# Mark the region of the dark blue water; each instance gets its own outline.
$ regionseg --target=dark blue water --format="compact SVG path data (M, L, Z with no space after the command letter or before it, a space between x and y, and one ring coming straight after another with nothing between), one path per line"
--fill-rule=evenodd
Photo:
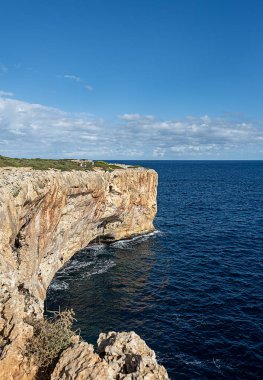
M155 223L158 233L126 242L117 242L112 245L89 248L77 254L65 268L58 274L50 288L47 300L47 308L71 307L75 310L82 336L94 344L100 331L119 330L135 330L156 351L159 360L168 370L171 379L263 379L263 264L262 260L263 242L263 162L147 161L144 166L154 168L159 174L158 203L158 214Z

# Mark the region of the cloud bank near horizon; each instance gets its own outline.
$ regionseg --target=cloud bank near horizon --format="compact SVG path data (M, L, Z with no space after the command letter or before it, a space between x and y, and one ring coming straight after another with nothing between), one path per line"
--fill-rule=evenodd
M67 157L117 159L247 159L263 159L263 122L247 120L240 116L236 119L230 117L212 118L206 115L201 117L189 116L180 120L162 120L153 115L141 115L137 113L126 113L117 117L115 124L110 124L102 118L93 116L87 113L70 113L59 109L31 103L11 98L12 93L0 91L0 154L9 156L26 157L51 157L58 158Z

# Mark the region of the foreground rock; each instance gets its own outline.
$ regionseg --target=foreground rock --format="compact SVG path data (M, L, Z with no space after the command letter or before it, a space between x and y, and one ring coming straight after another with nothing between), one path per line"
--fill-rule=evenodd
M155 354L137 334L133 332L124 332L120 333L110 332L107 334L100 334L98 341L98 354L94 353L93 346L83 342L74 344L74 346L67 349L62 355L56 366L50 380L168 380L168 376L165 368L157 363Z
M25 322L28 317L41 318L43 311L43 305L47 289L56 272L79 250L98 237L103 241L113 241L154 230L153 223L156 211L157 173L142 168L120 169L109 172L87 172L77 171L63 172L56 170L39 171L28 168L0 168L0 356L0 380L27 380L34 379L36 369L30 363L26 363L22 355L26 339L32 335L32 327Z

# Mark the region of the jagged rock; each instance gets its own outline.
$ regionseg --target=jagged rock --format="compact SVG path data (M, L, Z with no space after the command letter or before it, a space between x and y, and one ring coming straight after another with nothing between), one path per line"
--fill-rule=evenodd
M30 364L25 364L22 354L27 338L32 335L32 329L25 321L28 316L41 317L47 289L56 272L78 251L99 236L105 240L117 240L152 231L156 208L157 176L156 171L139 168L120 169L110 172L90 172L74 171L64 172L56 170L33 170L29 168L0 168L0 356L0 380L29 380L34 378L35 368Z
M101 333L98 340L98 354L107 362L111 368L114 368L115 376L113 379L124 380L162 380L169 379L165 368L157 363L155 352L148 347L144 340L143 340L134 332L110 332L106 334Z
M75 344L71 347L64 351L59 360L51 376L51 380L108 380L113 379L113 372L106 362L101 360L99 356L95 353L92 345L85 342L81 342Z
M101 333L98 340L98 354L94 353L93 346L83 342L74 344L73 347L68 348L61 356L50 379L52 380L167 380L169 379L165 368L157 363L155 354L137 334L133 332L124 332L120 333L110 332L107 334Z

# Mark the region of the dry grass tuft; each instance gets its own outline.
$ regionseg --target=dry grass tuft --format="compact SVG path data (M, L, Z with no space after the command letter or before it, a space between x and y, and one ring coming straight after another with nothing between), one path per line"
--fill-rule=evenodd
M41 368L45 368L51 365L54 360L58 358L59 354L71 345L71 337L75 334L72 328L74 317L74 311L72 309L61 312L54 312L54 316L50 318L27 320L28 323L33 326L34 331L31 339L27 343L24 355L30 358L33 357L36 365Z

